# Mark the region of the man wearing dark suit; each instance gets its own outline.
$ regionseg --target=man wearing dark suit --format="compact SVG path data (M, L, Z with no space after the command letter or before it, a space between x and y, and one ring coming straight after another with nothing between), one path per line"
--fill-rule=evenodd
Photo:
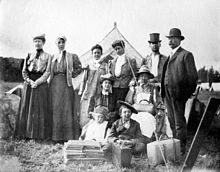
M181 35L181 31L177 28L174 28L170 30L168 38L169 40L169 45L172 50L171 54L168 59L165 63L162 76L161 87L161 95L165 100L166 107L168 112L168 117L173 134L174 137L180 140L181 146L181 153L184 154L185 152L186 146L187 132L186 121L184 116L185 106L187 100L192 94L195 90L198 77L193 55L192 53L180 47L181 42L185 38Z
M162 75L163 67L167 58L165 55L161 54L159 50L160 50L161 45L160 34L158 33L151 33L150 36L150 40L148 41L150 49L151 49L151 54L147 55L146 58L143 59L142 64L142 65L146 65L150 71L154 76L154 78L149 80L150 83L160 83ZM161 101L160 90L160 86L156 86L155 88L156 92L156 103L162 102Z
M161 46L160 34L158 33L151 33L150 35L149 46L150 47L152 52L143 59L142 64L142 65L146 65L150 71L155 77L152 80L155 82L160 82L161 80L162 72L164 64L167 59L167 57L165 55L161 54L159 50Z
M129 86L128 88L129 83L133 76L133 74L135 74L137 69L136 64L136 60L134 59L132 59L126 55L125 54L125 44L123 40L117 40L113 42L112 47L115 49L117 56L112 62L110 68L112 74L115 78L115 80L113 84L113 92L116 97L116 100L125 100L125 98L129 90ZM133 69L133 73L132 71Z

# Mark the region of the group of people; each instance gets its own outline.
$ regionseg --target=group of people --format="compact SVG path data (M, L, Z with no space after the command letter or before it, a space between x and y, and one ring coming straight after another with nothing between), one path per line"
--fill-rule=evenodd
M181 152L185 154L187 133L186 122L184 115L186 101L192 95L195 90L198 77L193 54L179 46L184 39L179 28L172 28L167 37L169 40L169 45L172 49L171 54L167 57L160 53L161 42L159 33L151 33L149 43L152 53L143 59L141 66L139 71L135 59L127 55L125 51L125 42L122 40L117 40L112 43L112 47L116 53L115 59L110 55L103 58L103 47L97 44L91 48L92 63L82 66L80 61L76 55L70 53L65 50L65 44L67 40L65 36L57 37L56 44L60 53L52 55L52 56L42 50L45 42L45 35L39 35L33 38L36 52L29 54L25 60L24 66L22 72L24 80L24 88L21 100L19 112L16 122L15 136L24 138L43 139L51 139L55 141L65 141L71 139L78 139L80 126L82 129L80 139L92 140L96 140L103 143L104 148L109 149L108 144L114 142L120 143L130 146L135 154L141 152L145 149L146 144L150 142L156 124L154 116L161 110L167 110L167 114L173 137L179 139L181 144ZM86 118L82 120L77 117L74 105L74 96L75 92L72 83L72 77L75 77L83 71L83 78L78 93L81 98L81 106L80 113L86 114ZM141 115L149 118L146 122L140 119ZM149 130L145 130L148 126Z
M81 63L77 55L69 52L65 50L65 45L67 40L65 36L61 36L56 39L56 44L58 48L58 53L53 55L47 53L42 49L46 41L44 34L33 37L33 41L36 51L29 54L25 59L22 71L22 75L24 80L24 86L19 109L16 121L15 134L14 132L15 137L19 138L42 139L51 139L55 141L59 141L73 139L77 139L79 132L79 126L77 116L72 114L75 114L74 103L74 91L72 81L72 77L76 77L82 70Z

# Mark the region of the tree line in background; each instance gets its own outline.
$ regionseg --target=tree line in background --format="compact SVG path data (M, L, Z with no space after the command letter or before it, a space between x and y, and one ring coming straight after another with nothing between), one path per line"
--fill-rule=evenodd
M12 57L8 58L6 58L0 57L0 80L1 80L9 82L21 82L23 81L21 73L21 71L24 61L24 59L17 59ZM208 69L207 70L206 66L204 66L198 70L198 75L201 82L220 82L220 72L216 70L212 67Z
M17 59L12 57L8 58L6 58L0 57L0 80L1 80L9 82L22 82L23 80L21 72L24 61L24 59Z
M207 69L206 66L204 66L198 70L198 75L201 82L212 82L210 83L215 82L220 82L220 72L216 70L215 71L212 65L211 68Z

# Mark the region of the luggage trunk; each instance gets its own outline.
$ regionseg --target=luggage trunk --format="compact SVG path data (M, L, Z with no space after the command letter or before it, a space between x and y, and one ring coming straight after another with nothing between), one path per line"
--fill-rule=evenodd
M163 157L161 153L162 152L166 161L167 162L172 161L172 162L176 161L180 159L180 141L176 139L167 139L169 140L155 141L148 144L147 145L147 151L149 162L150 164L157 165L163 163L164 163L164 161Z

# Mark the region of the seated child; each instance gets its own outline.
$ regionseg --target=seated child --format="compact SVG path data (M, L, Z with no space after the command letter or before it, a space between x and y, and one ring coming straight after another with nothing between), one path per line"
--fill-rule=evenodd
M121 118L114 122L112 126L111 130L108 137L108 141L111 143L118 143L129 147L132 148L132 152L133 154L137 154L143 152L145 149L145 140L141 132L140 125L138 122L132 119L131 118L132 113L137 113L136 109L133 108L129 103L121 101L118 101L121 106L120 105L119 113L121 117Z
M107 107L103 106L97 106L92 113L94 119L92 123L91 121L87 129L85 135L85 139L83 140L94 140L99 142L103 144L108 140L106 139L105 139L109 131L108 129L107 131L107 126L108 122L106 120L105 122L105 117L108 113L108 111Z

